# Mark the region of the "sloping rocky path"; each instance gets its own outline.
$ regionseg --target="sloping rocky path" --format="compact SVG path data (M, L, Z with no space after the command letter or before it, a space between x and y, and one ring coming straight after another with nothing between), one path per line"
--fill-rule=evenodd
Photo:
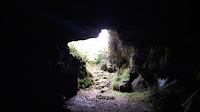
M116 95L109 86L110 86L111 82L111 77L110 79L111 73L106 72L99 69L97 66L93 65L92 65L90 69L91 69L93 73L93 77L94 83L91 87L85 90L79 90L76 96L73 97L67 101L66 102L66 108L67 108L72 112L153 112L152 104L144 102L139 98L135 97L132 95Z

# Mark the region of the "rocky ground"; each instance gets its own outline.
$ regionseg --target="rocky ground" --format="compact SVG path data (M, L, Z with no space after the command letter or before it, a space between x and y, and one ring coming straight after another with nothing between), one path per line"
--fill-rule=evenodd
M118 112L153 112L153 109L152 104L145 102L142 101L142 99L133 95L123 95L125 94L120 95L114 94L114 91L109 87L111 83L111 77L110 79L111 73L106 72L101 70L97 67L94 65L89 69L92 69L94 83L90 88L83 90L82 89L78 91L77 95L66 101L66 105L65 107L69 109L72 112Z

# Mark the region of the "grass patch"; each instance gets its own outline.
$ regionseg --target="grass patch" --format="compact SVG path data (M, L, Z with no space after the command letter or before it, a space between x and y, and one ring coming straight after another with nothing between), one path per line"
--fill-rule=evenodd
M90 67L86 66L86 70L88 75L91 77L92 77L92 70L88 68Z
M125 69L123 73L121 74L114 74L110 77L112 77L112 83L110 87L114 90L119 90L118 85L124 80L128 80L130 76L130 69Z
M150 97L150 93L148 91L142 92L123 92L115 91L114 89L113 93L116 95L130 95L134 97L134 98L138 98L142 100L146 98Z

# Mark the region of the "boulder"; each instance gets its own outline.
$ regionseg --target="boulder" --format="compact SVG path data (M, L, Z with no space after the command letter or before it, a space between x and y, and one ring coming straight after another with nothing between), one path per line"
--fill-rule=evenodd
M114 73L115 71L115 70L114 66L109 66L108 65L107 70L109 73Z
M109 61L111 60L109 60L106 65L106 68L108 72L112 73L116 71L115 68L115 66L110 62Z
M103 66L102 64L101 70L106 71L107 69L107 65L105 63Z
M148 88L147 84L146 83L143 78L139 75L137 79L134 80L131 84L132 90L135 91L142 92L147 90Z
M132 91L131 85L128 84L128 80L125 80L123 81L118 85L119 89L119 91L124 92L128 92Z

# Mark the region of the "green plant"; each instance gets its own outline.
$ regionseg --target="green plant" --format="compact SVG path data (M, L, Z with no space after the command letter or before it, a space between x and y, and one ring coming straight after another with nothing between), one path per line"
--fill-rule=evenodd
M120 74L120 71L119 67L116 67L116 73L119 74Z
M69 41L68 46L71 52L77 52L76 46L75 46L74 42L70 42Z
M90 70L86 65L86 71L88 75L88 76L92 77L92 70Z
M119 90L118 86L122 81L127 80L129 79L130 75L130 69L125 69L122 74L113 74L112 77L112 82L110 87L114 90Z
M78 80L79 88L83 89L87 88L92 85L92 81L93 82L91 77L86 77L82 79L78 78Z
M105 51L100 51L98 55L97 56L97 62L96 60L97 64L103 63L106 63L107 61L107 52Z
M150 93L148 91L142 92L123 92L115 91L114 89L113 93L116 95L129 95L134 97L135 98L141 99L142 100L146 98L150 97Z
M90 69L88 69L87 65L81 65L80 67L80 71L78 77L78 88L84 89L90 87L92 85L93 81L92 77L92 73ZM83 61L82 59L82 63L85 63Z

